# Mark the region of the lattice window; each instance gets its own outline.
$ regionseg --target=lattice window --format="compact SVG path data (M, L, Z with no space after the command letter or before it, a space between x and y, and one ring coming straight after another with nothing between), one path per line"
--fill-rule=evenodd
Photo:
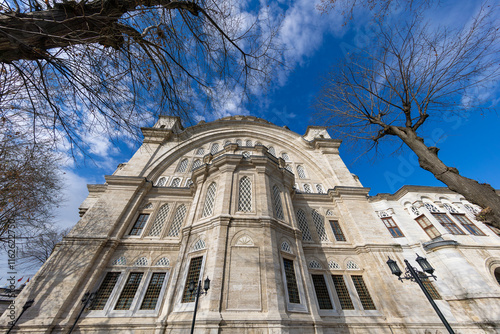
M414 215L419 216L420 214L420 213L417 207L413 206L411 206L411 211L412 211Z
M177 172L180 173L184 173L187 169L188 163L188 159L182 159L177 168Z
M365 310L375 310L376 308L371 297L369 292L361 275L352 275L351 277L359 297L362 305Z
M147 258L145 257L141 257L139 258L135 261L134 266L148 266L149 264L149 262Z
M276 218L280 219L284 219L284 216L282 206L281 197L281 193L277 186L275 184L273 187L273 199L275 212Z
M434 213L438 213L439 211L433 204L429 203L424 203L424 206L429 212Z
M340 264L336 262L332 260L333 261L329 261L328 265L329 269L333 270L337 270L341 269Z
M468 204L464 204L465 209L467 210L474 215L475 215L480 212L478 211L480 210L478 210L472 206Z
M316 184L316 188L318 193L320 194L324 194L325 193L322 185L320 184Z
M325 280L323 275L311 275L312 277L314 287L320 310L321 309L333 309L333 308L328 291Z
M242 154L242 156L246 159L250 158L250 153L247 151L243 151Z
M215 182L213 182L208 186L206 197L202 214L202 217L207 217L211 215L212 215L214 206L216 190L216 186L217 187Z
M386 217L388 218L382 218L382 220L384 224L391 234L393 238L405 237L397 225L391 217Z
M351 260L349 260L346 265L346 268L349 270L358 270L360 269L358 265L354 262Z
M426 216L422 216L417 218L416 219L416 220L422 228L427 234L431 239L433 239L440 236L441 235L438 231Z
M251 140L247 140L246 142L246 146L250 146L249 147L253 146L253 145Z
M354 307L349 292L345 283L343 275L332 275L332 279L334 283L334 285L341 307L341 309L346 310L354 310Z
M143 273L131 272L126 282L118 300L115 307L115 310L129 310L143 276Z
M322 269L322 268L321 264L317 261L315 260L311 260L308 265L309 268L312 269Z
M164 177L160 177L157 182L156 186L160 187L165 186L167 179Z
M93 300L92 304L90 308L93 310L103 310L114 288L121 273L119 272L108 272L105 277L98 290Z
M336 240L339 241L346 241L345 235L344 234L338 221L334 220L330 220L330 224L332 231L334 234Z
M168 214L169 212L169 204L165 204L160 207L160 208L153 224L150 230L149 235L150 236L159 236L162 230Z
M302 235L302 239L305 241L312 241L312 238L309 229L308 224L305 213L301 208L297 212L297 218L300 231L301 229Z
M196 161L195 159L192 166L192 170L193 170L201 166L202 164L201 160L200 159L196 159Z
M246 176L245 176L240 179L239 184L239 194L238 211L245 212L251 212L252 210L252 186L250 178Z
M147 221L149 217L149 214L140 214L137 219L129 234L130 235L137 236L141 234Z
M453 213L459 213L458 210L451 205L447 203L444 203L443 206L448 212Z
M203 257L195 257L197 258L192 258L189 267L188 274L186 278L184 290L182 299L182 303L194 302L195 298L195 294L196 288L193 293L189 292L189 284L191 281L195 282L195 286L197 285L200 277L201 268Z
M304 184L304 192L307 193L312 193L312 190L310 185L308 184Z
M325 229L323 216L319 214L316 210L312 210L312 217L319 237L321 241L328 241L328 238Z
M334 215L333 210L329 209L326 211L326 216L333 216Z
M282 158L286 161L290 161L290 159L289 155L285 152L282 153Z
M231 141L229 140L227 140L225 141L223 146L225 147L230 144L231 144Z
M303 166L300 165L296 167L298 175L300 179L305 179L306 177L305 171L303 167Z
M285 168L287 170L292 173L293 173L293 170L291 166L290 165L286 165Z
M264 145L260 142L258 140L255 144L256 146L261 145L261 146Z
M206 245L204 240L203 239L199 239L193 246L193 251L197 251L200 250L205 249Z
M163 257L157 261L155 265L156 266L163 266L167 267L170 266L170 262L168 258L164 257Z
M479 236L485 236L485 234L475 225L463 214L453 214L453 217L460 222L465 229L471 234Z
M176 211L169 231L167 236L170 237L177 237L179 233L180 228L185 217L186 211L186 206L183 204L178 207Z
M217 153L219 150L219 144L217 143L213 143L211 149L210 153L213 154Z
M434 285L433 282L428 279L425 275L426 274L420 274L420 278L424 286L429 293L432 299L437 300L441 300L442 298L437 290Z
M238 146L242 146L242 140L241 139L237 139L236 142Z
M281 246L281 250L288 253L292 254L292 251L290 245L285 241L283 242L282 242Z
M272 155L276 157L276 153L274 147L270 146L268 149L268 152Z
M127 264L126 258L124 256L120 256L122 257L119 257L112 262L111 265L114 265L123 266Z
M178 187L180 186L180 182L181 182L180 178L175 178L172 180L171 187Z
M204 148L198 148L196 152L196 155L203 155L204 153Z
M461 235L465 234L464 233L446 214L442 213L433 213L434 218L440 222L450 234Z
M153 208L153 204L152 203L148 203L142 208L145 209L152 209Z
M290 303L294 303L299 304L300 300L298 288L295 273L293 261L288 259L283 259L287 289L289 300Z
M150 280L149 285L144 296L144 298L140 308L142 310L154 310L156 307L161 290L165 279L166 273L153 273Z
M193 181L189 178L186 180L185 187L190 187L193 183Z

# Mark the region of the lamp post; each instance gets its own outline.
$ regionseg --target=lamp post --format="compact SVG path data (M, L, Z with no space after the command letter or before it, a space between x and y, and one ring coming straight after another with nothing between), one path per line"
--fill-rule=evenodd
M88 306L90 304L93 302L95 295L95 293L86 292L81 300L81 301L83 305L78 315L68 333L69 334L71 334L75 327L82 314L84 311Z
M426 258L421 257L417 254L416 262L419 264L423 271L419 271L414 267L405 259L404 261L406 265L405 272L404 276L401 278L402 272L396 262L389 257L387 264L391 270L392 274L396 275L400 281L406 280L415 281L420 287L439 317L450 334L455 334L453 330L440 310L434 301L422 282L421 278L429 278L431 277L437 280L437 278L433 273L434 269L427 260Z
M23 305L22 310L20 314L12 324L7 333L5 334L9 334L14 327L17 322L21 317L25 311L33 305L34 301L34 300L30 299L32 300L25 301L27 302Z
M203 286L204 291L201 291L201 280L199 280L196 290L195 301L195 306L192 323L191 330L191 334L195 333L194 332L195 323L197 311L199 295L206 294L210 287L210 279L207 277L204 282L204 288ZM189 284L189 285L188 289L191 294L194 292L195 288L195 282L192 280Z

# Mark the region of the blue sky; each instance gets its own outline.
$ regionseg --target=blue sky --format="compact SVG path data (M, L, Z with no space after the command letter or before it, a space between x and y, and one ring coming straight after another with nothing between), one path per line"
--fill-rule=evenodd
M369 47L369 16L364 11L358 12L353 21L344 26L342 17L337 13L321 14L316 8L316 2L309 0L278 1L282 17L283 25L279 36L287 49L284 55L288 68L279 71L267 91L257 92L251 103L240 105L228 102L221 104L221 109L212 114L202 116L208 121L231 114L248 114L264 118L279 126L285 125L299 134L304 134L308 125L320 125L313 118L311 105L321 86L321 79L339 58L346 56L346 52L355 52L355 47ZM447 122L434 122L430 117L426 130L428 142L438 139L439 155L445 163L458 169L462 175L490 184L496 188L500 188L500 121L496 106L490 111L476 114L472 113L467 117L451 119ZM128 161L141 142L129 139L116 145L103 137L97 137L91 142L93 160L88 159L69 162L64 177L66 181L64 195L66 200L56 211L58 224L65 227L75 225L78 220L78 207L88 194L86 187L87 183L104 183L104 175L112 174L118 164ZM400 155L391 155L388 150L374 159L365 157L359 158L360 152L341 147L340 153L351 172L357 175L364 186L371 188L370 195L386 192L392 193L404 185L419 185L442 186L431 174L419 168L414 155L406 149ZM442 23L467 21L478 6L480 2L468 1L443 1L441 6L428 14L427 18L437 20Z

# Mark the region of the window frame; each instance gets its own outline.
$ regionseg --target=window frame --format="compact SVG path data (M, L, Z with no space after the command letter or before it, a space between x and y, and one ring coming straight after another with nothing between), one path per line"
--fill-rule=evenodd
M334 236L334 238L336 242L347 242L347 239L345 234L342 229L342 228L338 219L328 219L331 230ZM335 225L332 223L336 223L336 229L337 227L339 232L340 230L340 235L343 239L344 240L339 240L337 236L336 230L333 225Z
M303 282L299 266L297 262L297 258L294 254L288 253L281 250L281 242L279 243L280 263L281 273L283 285L286 307L287 311L291 312L306 313L308 312L305 293L304 291ZM285 259L293 262L293 266L299 297L300 303L290 303L289 299L288 288L285 271L284 262Z
M452 216L454 220L458 221L461 226L470 234L476 236L486 236L486 234L476 225L468 218L466 214L462 213L451 213L451 217ZM468 222L469 223L464 224L461 219L462 219ZM467 225L473 226L472 227L472 231L471 231ZM472 232L476 229L478 233ZM456 218L459 217L461 218Z
M400 238L405 237L404 233L401 230L396 222L392 216L388 216L390 217L381 217L381 221L382 220L384 225L390 233L392 237L393 238ZM394 226L387 226L387 225L386 221L390 221ZM396 230L400 232L398 233L401 235L394 235L396 234L392 232Z
M129 229L127 235L126 233L126 237L135 238L141 238L143 233L147 229L148 225L149 222L152 215L148 212L143 212L141 211L136 215L132 225ZM138 234L131 234L134 229L136 229L135 227L137 223L138 223L141 216L145 216L147 215L148 216Z
M433 212L435 213L431 213L434 219L443 226L448 233L454 235L465 235L465 234L455 222L445 213L437 212Z
M255 202L255 183L254 176L253 174L249 174L243 173L245 174L238 174L236 179L237 181L238 182L234 182L235 192L238 196L236 201L234 201L234 212L238 214L254 214L256 213ZM250 206L250 211L240 211L240 186L241 180L246 177L250 180L250 188L251 198L250 202L251 208Z
M441 236L442 235L441 233L425 214L421 214L421 215L415 218L415 220L417 223L427 235L432 240ZM429 222L429 226L425 227L423 227L419 220L425 220L425 219ZM435 237L431 236L427 230L431 230L434 229L437 233L439 235L433 236Z
M195 251L191 251L188 256L185 262L188 265L184 265L184 268L180 271L179 276L181 280L179 288L176 293L175 304L173 312L190 312L194 311L195 304L195 300L191 302L187 302L183 303L182 300L186 284L190 284L187 281L188 271L189 273L189 267L193 258L202 257L202 261L198 280L202 280L203 285L203 279L205 272L205 268L207 257L207 248Z

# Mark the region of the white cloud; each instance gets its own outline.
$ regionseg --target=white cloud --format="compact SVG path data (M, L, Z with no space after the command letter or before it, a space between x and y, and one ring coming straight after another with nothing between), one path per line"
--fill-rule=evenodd
M65 170L62 179L63 185L62 196L63 200L59 207L55 209L55 220L58 225L64 228L75 226L79 219L79 215L78 208L81 204L88 194L87 185L90 181L70 170Z

